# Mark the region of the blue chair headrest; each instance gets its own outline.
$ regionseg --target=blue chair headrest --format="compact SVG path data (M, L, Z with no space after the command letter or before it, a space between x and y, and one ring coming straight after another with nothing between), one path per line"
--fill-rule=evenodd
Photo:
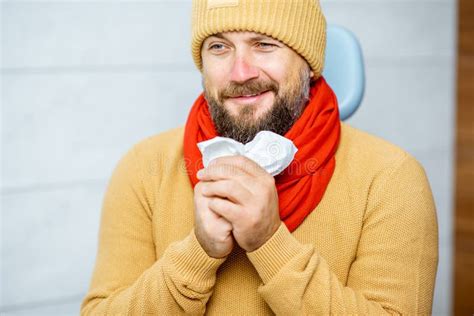
M353 33L342 27L334 25L328 25L327 32L327 42L323 75L328 83L335 93L338 100L340 116L341 120L345 120L355 113L355 112L360 105L364 94L365 86L365 75L362 51L359 42Z

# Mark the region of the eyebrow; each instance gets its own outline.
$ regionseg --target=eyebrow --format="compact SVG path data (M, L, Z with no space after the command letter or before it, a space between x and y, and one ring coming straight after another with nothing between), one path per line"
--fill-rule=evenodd
M222 33L216 33L218 34L214 34L208 37L216 37L222 39L226 39L223 35Z
M269 40L273 40L274 41L279 42L279 41L269 36L260 34L250 38L248 41L252 42L253 41ZM211 37L216 37L225 40L229 40L221 33L217 33L210 36Z

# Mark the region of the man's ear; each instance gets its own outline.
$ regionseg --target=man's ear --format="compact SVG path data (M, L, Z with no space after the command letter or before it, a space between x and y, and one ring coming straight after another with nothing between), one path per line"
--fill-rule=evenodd
M311 69L310 74L310 78L314 78L314 73Z

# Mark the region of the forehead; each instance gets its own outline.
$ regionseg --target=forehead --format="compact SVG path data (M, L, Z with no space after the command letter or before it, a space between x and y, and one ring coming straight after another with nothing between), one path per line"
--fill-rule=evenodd
M255 41L264 40L275 41L280 43L283 45L285 44L283 43L278 40L264 34L254 32L246 31L234 31L230 32L223 32L211 35L204 40L207 41L213 39L222 39L230 41Z

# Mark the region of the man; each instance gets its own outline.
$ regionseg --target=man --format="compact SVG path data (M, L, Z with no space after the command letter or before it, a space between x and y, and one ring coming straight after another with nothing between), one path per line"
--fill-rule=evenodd
M195 62L202 73L204 92L192 106L186 126L148 138L133 147L119 163L111 179L104 201L97 261L90 289L82 305L81 314L114 315L234 314L249 315L280 314L430 314L437 261L437 231L435 210L430 189L422 167L411 156L394 145L340 123L335 95L321 76L324 57L326 24L317 0L194 0L193 5L192 51ZM241 155L226 156L215 159L204 169L197 144L221 135L248 144L260 130L268 130L284 136L293 142L298 150L292 163L281 173L274 177L256 162Z

